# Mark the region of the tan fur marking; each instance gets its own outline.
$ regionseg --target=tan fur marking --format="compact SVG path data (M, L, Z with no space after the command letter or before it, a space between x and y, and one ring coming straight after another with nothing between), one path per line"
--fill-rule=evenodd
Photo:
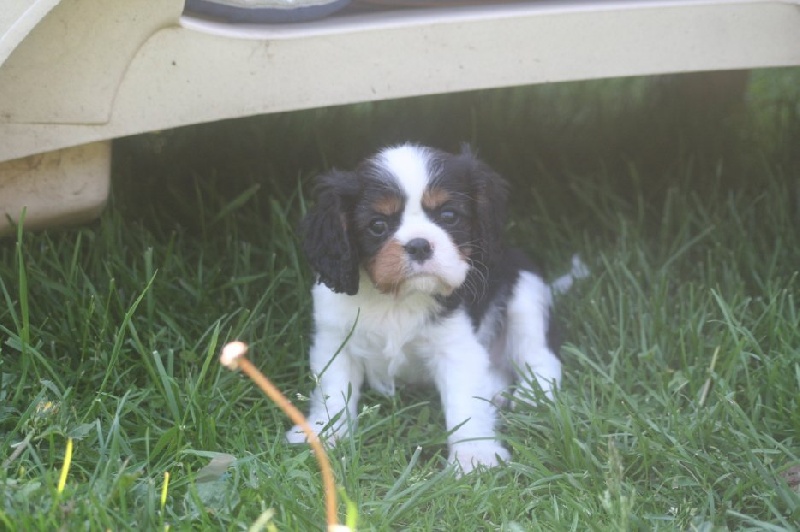
M421 202L424 208L429 209L436 209L452 198L451 197L450 192L443 188L439 187L435 187L433 188L429 188L424 191Z
M399 212L402 208L402 202L399 197L392 195L387 195L377 200L372 206L375 211L386 216L390 216Z
M387 241L377 254L370 260L366 267L368 275L377 289L383 293L395 293L406 279L407 272L406 251L398 241L392 239Z

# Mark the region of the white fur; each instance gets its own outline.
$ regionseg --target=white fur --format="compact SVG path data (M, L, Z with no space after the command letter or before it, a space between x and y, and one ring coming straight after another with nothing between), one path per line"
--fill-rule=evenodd
M409 277L394 293L383 293L373 286L366 272L360 270L358 294L354 296L336 293L322 283L313 287L315 333L310 353L310 366L319 383L311 396L309 423L331 443L341 436L357 422L357 405L364 381L381 393L393 396L396 382L433 383L440 393L448 432L449 461L467 473L478 465L493 466L510 455L498 442L496 432L497 400L519 373L528 374L550 398L561 379L561 364L546 342L552 289L533 273L522 272L505 304L489 308L477 332L463 307L443 314L435 295L447 295L464 283L470 267L446 231L429 219L420 205L428 180L428 150L407 145L383 151L376 160L393 175L406 194L406 201L400 224L392 237L402 245L416 238L425 238L431 245L433 256L421 264L409 260ZM306 439L297 425L286 434L289 442L301 442Z
M424 238L430 243L434 253L431 259L422 264L411 261L407 266L415 277L403 285L404 290L418 290L429 293L448 294L463 283L469 270L469 265L459 254L457 248L447 232L429 219L422 207L422 197L429 180L427 167L428 153L422 148L410 146L403 146L383 151L379 157L382 162L397 178L406 193L406 201L400 224L393 237L403 246L415 238Z
M407 208L421 210L421 199L429 180L428 170L429 152L424 148L409 145L405 145L384 150L378 154L377 158L382 166L392 172L399 180L407 196Z
M310 355L311 370L319 377L318 385L312 394L309 422L319 432L332 420L324 435L330 443L340 437L356 420L360 388L365 380L376 390L387 395L394 395L396 381L435 384L441 395L449 436L450 462L458 462L465 473L480 464L490 466L508 458L508 452L495 440L496 408L490 401L509 384L505 374L491 364L490 357L473 332L471 321L461 309L435 322L426 319L435 309L433 299L419 292L401 297L383 295L368 282L362 283L357 297L336 294L322 284L313 289L316 332ZM298 426L286 433L289 442L302 442L305 438Z
M568 292L576 280L588 277L590 275L590 271L587 265L582 260L578 254L572 256L572 266L570 272L561 276L551 283L551 289L552 293L558 295Z
M541 278L529 272L521 272L516 286L508 302L506 325L507 329L506 340L506 357L522 377L515 398L519 400L523 390L529 385L531 376L548 398L552 399L554 390L560 386L561 378L561 363L557 356L550 350L547 340L547 327L551 302L551 289Z

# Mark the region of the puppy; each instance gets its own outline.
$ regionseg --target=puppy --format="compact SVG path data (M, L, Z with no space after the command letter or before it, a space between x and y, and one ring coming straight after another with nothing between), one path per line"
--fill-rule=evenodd
M384 149L351 171L333 171L318 178L315 205L302 223L304 251L318 278L313 293L315 329L309 364L319 383L311 396L309 423L329 442L337 440L356 419L360 390L365 382L383 394L394 395L397 382L432 383L440 393L448 434L449 461L466 473L478 466L494 466L510 456L496 439L497 401L510 385L527 386L534 381L549 398L561 382L561 365L554 348L550 325L551 290L537 272L537 268L519 251L503 245L507 190L505 181L467 149L456 155L413 144ZM287 432L287 439L294 443L306 440L298 426Z

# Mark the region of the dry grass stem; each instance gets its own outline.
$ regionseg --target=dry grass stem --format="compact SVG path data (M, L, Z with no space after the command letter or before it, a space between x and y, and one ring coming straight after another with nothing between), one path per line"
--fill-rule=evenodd
M305 417L246 357L248 349L246 344L237 341L226 344L223 349L220 358L222 364L232 370L240 370L253 380L270 399L280 407L293 423L301 427L318 460L322 476L326 502L326 518L329 531L342 531L350 529L339 524L336 509L337 504L334 478L327 454L317 434L312 430Z

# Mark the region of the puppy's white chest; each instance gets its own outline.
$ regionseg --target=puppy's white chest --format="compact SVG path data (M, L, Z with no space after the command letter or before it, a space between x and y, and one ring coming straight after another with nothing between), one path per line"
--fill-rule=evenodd
M378 392L388 396L394 395L397 381L414 383L427 381L428 367L427 359L431 356L430 349L424 339L427 326L423 319L417 320L402 320L404 327L398 327L398 322L391 327L379 322L364 323L361 331L359 326L351 339L352 343L347 350L354 357L363 365L366 379L370 386Z
M435 299L426 294L415 294L400 298L378 293L368 282L362 282L357 298L334 293L322 285L317 285L314 290L315 306L315 318L318 328L332 332L330 345L325 345L321 352L330 357L344 343L341 355L350 358L352 363L363 369L365 379L372 388L383 394L391 396L395 393L395 383L399 381L413 383L426 383L431 381L430 362L436 355L431 347L431 341L441 324L435 316L439 307Z

